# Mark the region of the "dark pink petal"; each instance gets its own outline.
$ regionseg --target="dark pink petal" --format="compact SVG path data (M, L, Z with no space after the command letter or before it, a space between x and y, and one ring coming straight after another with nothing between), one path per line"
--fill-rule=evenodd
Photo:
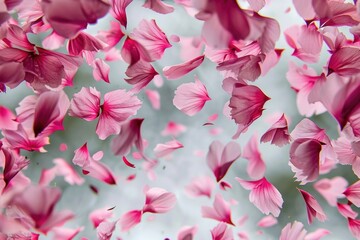
M301 189L298 189L302 196L303 196L306 206L308 218L308 222L310 225L313 221L314 216L316 218L320 221L322 222L326 220L327 218L327 217L322 208L317 201L312 195L305 191Z
M127 231L129 230L141 222L142 212L143 211L137 210L133 210L126 213L120 218L121 230L123 231Z
M136 118L132 119L125 123L121 125L121 129L119 134L115 137L113 139L111 143L111 149L114 154L114 155L118 155L122 156L127 155L130 151L133 145L135 145L140 154L143 155L143 140L141 134L141 126L144 119Z
M236 84L232 92L232 96L230 100L229 106L231 109L231 118L234 119L237 124L244 126L248 126L258 118L262 115L263 107L266 101L268 101L270 98L265 95L258 87L249 85Z
M291 138L288 129L288 124L284 114L280 117L280 119L275 122L266 133L264 133L260 140L262 142L271 142L271 144L275 144L275 145L280 147L289 143Z
M72 229L60 227L54 227L52 230L52 231L54 234L53 240L62 240L66 239L67 240L71 240L80 232L85 228L83 227L79 227L75 229Z
M192 182L185 187L185 192L189 195L195 197L205 196L209 198L211 198L212 192L215 186L214 182L213 181L209 176L202 176L204 177L199 177L193 180L192 181Z
M337 203L337 208L340 214L346 218L350 218L355 219L358 215L358 213L354 211L351 207L351 204L347 204Z
M149 100L152 106L155 110L159 110L160 108L160 95L158 91L154 90L147 89L145 92L145 93Z
M124 163L128 166L132 168L135 168L135 165L128 161L126 157L124 156L123 155L122 159Z
M150 188L145 192L146 197L145 204L143 208L143 213L147 212L152 213L164 213L170 211L175 206L176 202L176 198L174 194L165 190L166 189L158 188Z
M225 147L221 142L217 141L213 141L209 147L209 151L206 158L208 166L209 166L213 173L216 178L217 182L219 182L226 174L230 167L235 161L235 160L239 158L241 154L241 149L239 145L235 142L229 142Z
M136 114L138 109L141 107L141 101L135 96L131 93L121 89L109 92L104 95L104 102L101 106L102 111L100 115L99 121L96 127L96 133L102 141L112 134L118 134L120 131L120 127L121 123L126 121L130 117Z
M140 60L134 64L130 65L127 69L125 73L126 74L128 78L125 79L126 82L134 86L132 90L134 93L138 92L149 84L151 80L153 80L156 75L158 75L158 73L153 67L151 64L145 61Z
M336 206L337 202L337 199L343 197L344 195L342 194L345 190L348 184L346 180L342 177L338 176L331 179L324 178L318 181L314 184L314 188L320 193L331 206Z
M111 12L114 17L120 22L122 26L127 27L127 22L126 9L128 5L133 1L131 0L111 0L112 10Z
M18 86L25 78L25 73L24 68L22 63L16 62L9 62L7 63L2 63L0 66L0 84L4 84L10 88L14 88ZM0 52L1 54L1 49Z
M356 219L354 219L348 218L348 227L353 236L357 239L360 239L360 220Z
M147 51L141 44L129 37L128 36L125 40L125 41L121 50L121 55L123 60L129 64L130 64L130 66L136 63L141 60L145 61L146 62L151 62L151 59Z
M88 51L97 52L100 50L104 49L106 46L106 44L95 37L91 36L91 35L84 32L81 32L78 34L73 38L69 40L67 47L69 54L72 55L78 56L79 55L84 51Z
M75 154L72 160L72 161L74 164L79 166L82 167L82 168L90 165L91 157L89 151L88 152L87 142L79 148L74 151Z
M351 47L343 47L337 51L330 57L328 65L329 73L329 74L333 72L334 72L341 76L349 76L357 74L360 72L360 64L359 66L360 58L360 50L359 48Z
M289 223L282 229L281 234L279 238L279 240L304 240L307 232L304 228L303 224L301 222L295 221L291 224L292 223Z
M70 108L69 115L72 116L81 118L87 121L91 121L96 119L99 116L100 112L100 100L101 94L96 89L91 87L89 88L82 87L81 91L73 95L73 97L70 104Z
M95 61L94 60L92 64L93 68L93 76L96 81L100 81L102 80L108 83L110 83L109 76L110 68L108 64L102 59L96 58Z
M101 222L105 221L113 216L113 212L108 210L108 208L100 208L102 209L97 209L93 211L89 214L89 219L92 223L95 229L96 228L97 228Z
M270 213L276 217L278 217L280 213L280 208L282 207L283 201L282 197L279 191L264 177L262 179L254 181L247 181L239 178L235 178L241 185L244 188L251 191L249 197L250 202L254 204L262 213L266 214Z
M177 240L190 240L194 239L194 237L198 230L198 227L196 226L183 226L179 231L177 236Z
M357 207L360 207L360 181L357 181L346 189L343 194L345 195L347 199Z
M168 66L163 68L163 73L166 78L170 80L174 80L180 78L193 70L199 66L204 60L205 57L206 56L202 55L195 58L181 64L170 66Z
M116 222L108 222L104 221L100 223L96 230L97 231L97 235L98 239L105 240L110 240L114 231L116 226Z
M149 56L151 62L157 60L161 59L165 50L172 46L169 42L164 32L161 30L153 19L149 21L144 19L139 24L138 28L134 29L130 36L134 40L143 46L147 52Z
M227 223L231 225L235 225L234 224L231 219L231 213L230 204L226 201L223 198L220 194L215 195L215 199L212 207L203 206L201 210L202 214L202 217L206 218L210 218L218 221Z
M66 38L74 37L79 30L86 28L88 23L96 23L98 18L100 18L106 15L110 7L110 4L104 1L98 0L85 1L61 0L54 0L50 1L42 1L41 4L42 10L46 19L50 24L56 33Z
M157 158L160 158L168 155L175 151L177 149L185 147L178 141L174 139L174 140L169 141L163 144L157 144L154 149L155 154Z
M291 167L293 172L295 172L295 176L298 181L301 181L301 184L305 184L309 182L315 181L319 176L320 160L320 152L322 149L322 143L317 140L313 139L303 138L299 138L294 141L291 146L290 151L290 161L289 163Z
M264 228L266 228L276 225L278 222L276 218L271 215L270 215L263 217L257 224L257 226Z
M173 100L173 105L186 114L190 116L192 116L199 112L203 107L207 101L211 100L211 99L208 94L207 90L205 86L199 79L195 78L195 83L189 83L183 84L178 87L175 92L175 96Z
M12 111L5 107L0 105L0 129L5 129L16 130L17 128L18 123L15 121L16 117Z
M23 156L19 156L15 151L12 151L9 149L2 148L2 154L0 151L0 161L3 157L4 166L3 167L3 179L5 183L5 188L9 183L18 173L20 171L25 167L29 165L29 161L24 157Z
M120 23L117 21L111 21L110 24L110 29L108 30L103 30L99 31L99 33L98 38L102 40L104 42L108 44L108 46L105 50L107 51L107 53L117 45L123 37L124 35L123 31L122 31ZM108 61L110 60L106 59L104 59Z
M222 222L221 221L218 225L211 230L212 240L234 240L232 230L226 223Z
M166 14L170 13L174 11L174 7L165 3L160 0L146 0L144 4L142 6L146 8L148 8L158 13L165 14Z
M259 179L263 177L266 169L266 166L261 156L261 154L258 148L258 140L255 134L248 142L246 146L244 146L244 148L242 158L244 158L248 160L247 172L251 179Z

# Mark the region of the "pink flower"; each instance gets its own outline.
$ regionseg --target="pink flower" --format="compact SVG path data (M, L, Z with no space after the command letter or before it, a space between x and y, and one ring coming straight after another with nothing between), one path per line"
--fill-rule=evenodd
M266 214L270 213L276 217L278 217L280 213L280 208L282 207L283 201L282 197L279 191L264 177L262 179L253 181L247 181L239 178L235 178L241 185L244 188L251 191L249 197L250 202L254 204L262 213Z
M234 224L231 219L231 213L230 204L226 201L223 198L220 194L215 195L215 199L212 207L203 206L201 210L202 212L202 216L205 218L209 218L232 225L234 225Z
M322 208L317 201L312 195L305 191L301 189L298 189L304 199L306 206L307 213L308 217L308 222L310 225L313 221L314 216L315 217L320 221L322 222L326 220L327 218Z
M241 149L239 145L235 142L229 142L225 147L221 142L217 141L213 141L209 147L209 151L206 158L208 166L212 171L218 183L224 176L225 176L230 167L235 161L235 160L239 158L241 154Z
M195 78L195 83L189 83L183 84L178 87L175 92L175 96L173 100L174 106L186 114L192 116L199 112L204 106L207 101L211 100L208 94L207 90L205 86L199 79Z

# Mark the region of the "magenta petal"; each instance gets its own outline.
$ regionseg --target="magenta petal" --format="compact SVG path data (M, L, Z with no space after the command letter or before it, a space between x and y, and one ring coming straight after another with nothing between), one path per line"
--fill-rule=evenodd
M122 231L127 231L129 230L141 222L142 212L143 211L138 210L134 210L128 212L123 215L122 216L120 220L121 228Z
M81 91L75 94L74 95L71 101L69 115L72 116L81 118L87 121L91 121L94 120L99 116L100 112L100 98L101 94L96 89L91 87L89 88L82 87Z
M234 225L231 219L231 213L230 204L226 201L223 198L220 194L215 195L215 199L212 207L203 206L201 210L203 218L210 218L216 220L220 222L224 222L231 225Z
M305 191L301 189L298 189L299 191L302 195L304 199L306 206L308 217L308 223L311 224L313 220L313 217L315 217L320 221L322 222L326 220L327 218L322 208L317 201L312 195Z
M180 78L193 70L199 66L204 60L205 56L203 55L202 55L181 64L170 66L164 67L163 69L163 73L167 79L172 80L174 80Z

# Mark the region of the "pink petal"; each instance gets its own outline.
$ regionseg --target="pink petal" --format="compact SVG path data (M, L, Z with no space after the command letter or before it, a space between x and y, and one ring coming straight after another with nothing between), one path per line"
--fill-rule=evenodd
M211 99L208 94L207 90L205 86L199 79L195 78L195 83L189 83L183 84L178 87L175 92L175 96L173 100L173 105L186 114L190 116L192 116L199 112L203 107L207 101L211 100Z
M322 229L318 229L315 231L306 235L305 240L319 240L323 237L331 233L329 230L324 229L320 228Z
M82 168L87 166L90 165L90 159L91 157L89 151L88 152L87 142L79 148L74 151L75 154L72 160L72 161L74 164L79 166L82 167Z
M114 231L116 226L116 222L108 222L104 221L100 223L96 230L97 230L97 235L98 239L105 240L110 240Z
M304 228L303 224L301 222L295 221L291 224L292 223L289 223L282 229L281 234L279 238L279 240L304 240L307 232Z
M96 119L99 116L100 112L100 99L101 95L99 91L95 90L97 89L92 87L88 88L82 87L82 88L79 93L74 94L70 104L70 108L69 115L72 116L81 118L87 121L91 121Z
M344 194L349 201L355 205L355 206L360 207L360 181L357 181L346 189L343 194Z
M85 228L83 227L79 227L75 229L72 229L60 227L54 227L52 230L52 231L54 234L53 240L61 240L65 239L67 240L71 240L80 232Z
M337 203L337 208L339 212L342 216L346 218L350 218L355 219L358 215L358 213L354 211L351 207L351 204L347 204Z
M176 137L180 134L186 131L186 127L184 125L176 123L177 122L169 121L165 128L161 133L161 135L165 136L170 135Z
M211 198L212 192L215 186L215 185L212 179L208 176L204 176L202 177L198 177L193 180L192 181L192 182L185 187L185 192L189 195L195 197L205 196L209 198Z
M112 11L111 12L114 17L115 18L120 22L122 26L127 27L127 22L126 9L128 6L132 1L133 0L111 0Z
M359 239L360 237L360 220L348 218L348 227L353 236L357 239Z
M16 130L17 128L17 122L15 121L16 117L13 113L12 111L11 111L7 108L3 106L0 106L0 129L5 129Z
M102 111L100 115L99 121L96 128L96 133L102 141L112 134L118 134L120 131L120 127L121 123L137 113L137 111L141 106L141 101L135 96L131 93L121 89L109 92L104 95L104 102L101 106Z
M180 58L184 61L186 61L195 58L200 55L203 51L204 44L203 40L199 37L181 37L180 42L180 48L181 46L180 54ZM207 55L206 55L207 57L209 56Z
M165 3L160 0L146 0L144 4L142 6L146 8L148 8L158 13L165 14L166 14L170 13L174 11L174 7Z
M324 222L327 218L327 217L322 208L317 201L312 195L305 191L301 189L298 189L299 191L302 195L304 199L306 206L308 218L308 223L311 224L313 220L313 217L316 217L319 221Z
M100 50L104 49L107 45L106 44L95 37L91 36L91 35L84 32L81 32L78 34L73 38L69 40L67 47L69 54L72 55L78 56L79 55L84 51L88 51L97 52Z
M5 183L5 187L9 184L12 179L25 167L29 165L29 161L24 157L23 156L19 156L15 151L11 151L10 149L3 148L2 151L2 155L0 151L0 161L3 157L2 161L4 162L3 169L3 179Z
M128 166L132 168L135 168L135 165L128 161L126 157L124 156L123 155L122 159L124 163Z
M276 146L280 147L289 143L290 141L290 134L289 134L287 121L284 114L280 117L280 119L275 122L265 134L261 137L260 141L263 142L267 142L271 141L271 144L275 144Z
M193 239L195 234L197 233L198 229L198 227L196 226L183 226L179 231L177 236L177 240L189 240Z
M265 0L247 0L252 10L254 10L256 12L260 11L264 6L265 6L266 2Z
M237 178L236 179L241 185L244 188L251 191L249 197L250 202L254 204L262 213L266 214L270 213L276 217L278 217L280 213L280 208L282 207L283 201L282 197L279 191L264 177L262 179L254 181L248 181Z
M122 216L120 220L121 228L122 231L127 231L131 229L133 227L141 222L142 212L138 210L135 210L128 212Z
M102 222L112 217L113 216L113 212L108 210L108 208L100 208L102 209L97 209L93 211L89 214L89 219L92 223L95 229L96 228L97 228L101 222Z
M212 240L234 240L232 230L226 223L222 222L221 221L218 225L211 230Z
M154 90L147 89L145 92L145 93L147 96L152 106L155 110L159 110L160 108L160 95L158 91Z
M231 213L230 204L226 201L223 198L219 193L215 197L214 204L213 202L213 207L205 207L203 206L201 210L202 212L202 217L206 218L210 218L218 221L221 222L227 223L231 225L234 225L231 219Z
M96 58L94 62L92 63L93 69L93 76L96 81L98 81L102 80L108 83L110 83L109 76L110 68L108 64L102 59Z
M360 50L359 48L351 47L343 47L337 51L330 57L328 65L329 73L336 72L338 75L343 76L349 76L354 75L359 73L360 65L359 66L360 54Z
M132 85L134 85L132 91L136 93L138 92L149 84L158 74L158 73L153 67L151 64L145 61L140 60L136 63L129 66L126 71L125 74L129 77L125 79L126 82Z
M290 160L289 164L291 167L293 172L295 172L295 176L298 181L301 181L301 184L305 184L309 182L315 181L319 176L319 172L320 162L319 155L322 148L322 144L318 140L305 138L299 138L294 141L291 146L290 151Z
M312 4L313 1L311 0L293 0L293 4L294 4L296 10L301 17L305 20L311 20L315 18L316 14L314 8Z
M102 40L104 42L108 44L108 48L107 46L106 49L107 53L117 45L120 41L123 38L124 34L122 31L120 23L117 21L110 21L110 29L108 30L103 30L99 31L99 33L98 38ZM108 61L110 60L106 59L104 60Z
M129 37L127 37L122 47L121 52L122 59L129 64L130 64L130 66L136 63L141 60L145 61L146 62L151 62L151 59L148 52L147 51L141 44Z
M345 190L348 184L346 180L344 178L340 177L334 177L333 179L329 179L325 178L318 181L314 184L314 188L320 193L331 206L336 206L337 202L337 199L343 197L343 194L342 194Z
M242 158L244 158L248 160L247 172L251 179L259 179L263 177L266 169L266 166L261 156L261 154L258 148L258 141L256 135L254 135L244 147Z
M276 225L278 222L276 218L271 215L269 215L264 217L256 224L260 227L265 228L266 228Z
M236 159L240 157L241 153L241 149L239 145L235 142L229 142L225 147L221 142L217 141L213 141L209 147L209 152L208 152L206 160L208 165L213 172L213 173L216 178L217 182L219 182L226 174L230 167L234 162Z
M45 38L44 39L42 42L43 47L50 50L54 50L60 48L64 43L66 39L61 36L57 34L53 31L52 33Z
M157 144L155 148L154 149L155 154L157 158L163 157L170 154L177 149L185 147L180 143L180 142L174 139L174 140L166 142L167 143L161 144Z
M202 55L195 58L181 64L170 66L168 66L163 68L163 73L165 77L169 80L174 80L180 78L193 70L199 66L204 60L205 56L203 55Z
M164 189L160 188L151 188L146 191L146 197L145 204L143 208L143 212L158 213L164 213L170 211L175 206L176 202L176 198L174 194L169 192Z
M312 138L319 141L330 145L330 140L328 136L327 137L326 132L325 130L320 128L312 121L309 119L305 118L299 122L291 133L291 137L296 140L297 139L304 138L310 139Z

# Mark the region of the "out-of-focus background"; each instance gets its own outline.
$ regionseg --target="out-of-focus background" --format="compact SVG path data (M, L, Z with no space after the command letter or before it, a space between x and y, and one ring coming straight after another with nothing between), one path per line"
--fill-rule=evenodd
M178 230L183 226L197 225L199 229L195 239L211 239L210 230L218 224L215 220L201 218L201 206L211 206L216 193L221 193L227 201L234 199L238 204L232 205L232 218L235 223L246 214L250 218L241 226L232 228L236 240L239 231L246 231L251 239L278 239L282 228L289 222L301 221L309 232L322 228L330 230L331 234L323 239L351 239L346 220L315 191L311 183L300 187L308 191L318 199L328 216L328 220L323 223L316 220L311 226L307 224L305 203L296 188L300 185L292 179L294 175L289 166L289 145L279 148L268 143L259 145L262 157L267 166L266 175L267 179L276 186L283 196L284 204L277 225L266 229L258 227L257 223L264 215L248 201L249 191L243 189L234 178L238 177L248 179L246 172L247 160L240 158L232 166L224 179L233 185L231 190L223 191L216 187L211 199L188 197L183 188L198 176L213 176L206 163L206 155L209 146L213 140L219 140L225 144L230 141L236 130L235 123L222 114L224 104L229 100L229 96L222 88L222 76L216 70L216 65L206 59L200 67L178 80L170 81L165 79L162 87L158 88L151 82L147 88L158 90L161 96L161 110L153 110L143 90L138 96L144 104L136 117L145 118L142 129L143 136L148 142L146 156L154 157L153 150L156 144L170 141L172 137L165 137L160 134L170 120L187 126L187 131L176 138L185 146L168 157L159 159L160 164L155 168L156 179L151 181L142 167L142 161L133 159L129 154L128 159L136 165L135 169L127 167L120 158L113 155L109 146L112 136L105 141L100 141L95 133L96 121L88 122L66 116L64 124L66 130L55 133L51 138L51 144L46 147L47 153L23 153L30 158L31 163L25 174L36 182L39 178L41 169L53 167L52 159L61 157L71 162L75 150L87 142L91 154L101 150L104 154L103 160L118 176L118 185L110 186L84 175L86 182L81 186L70 186L60 178L56 178L51 185L59 187L63 190L62 199L56 208L73 210L77 217L64 226L74 228L80 226L86 227L78 236L96 239L96 233L88 218L89 213L97 208L114 207L114 221L127 211L141 208L145 199L143 191L144 186L161 187L177 195L177 205L173 210L165 214L152 215L145 214L142 222L128 232L120 232L119 224L112 238L119 236L123 239L176 239ZM243 147L254 134L259 138L271 126L266 120L276 113L285 113L290 120L289 128L290 132L303 117L299 115L296 105L296 94L291 88L286 78L289 62L293 61L299 65L301 61L291 56L292 50L286 43L282 34L275 48L285 49L279 62L268 74L260 78L255 82L271 100L266 103L262 117L254 122L250 128L236 140ZM142 19L155 19L158 25L168 37L174 34L183 37L200 36L202 23L189 15L182 7L176 6L174 13L162 15L141 7L143 1L134 0L127 9L128 25L128 33L139 24ZM207 102L203 110L193 117L186 116L172 105L175 89L182 83L193 82L195 75L205 84L212 100ZM77 73L73 88L64 89L70 98L84 86L95 86L102 94L115 89L131 87L124 81L126 66L125 62L111 62L110 84L94 81L90 66L83 65ZM282 31L295 24L305 24L290 1L278 1L274 0L258 13L277 19ZM23 83L20 87L0 95L0 103L14 110L20 101L31 92ZM160 74L163 67L179 63L183 61L180 57L180 44L172 43L173 47L166 50L163 58L153 65ZM326 113L312 118L321 128L325 128L331 138L337 138L337 125L330 115ZM324 176L328 178L338 175L345 177L351 185L356 179L350 167L341 166ZM109 29L110 17L106 16L96 25L90 27L87 31L95 35L99 29ZM311 66L319 72L329 56L324 45L320 63ZM216 113L220 115L214 126L203 126L208 117ZM68 145L67 152L61 152L57 149L62 142ZM40 43L43 36L31 36L31 41ZM94 194L90 189L90 184L98 188L99 194ZM125 179L132 174L136 174L136 178L130 182ZM240 1L241 6L246 6L246 2ZM175 5L171 0L166 2Z

